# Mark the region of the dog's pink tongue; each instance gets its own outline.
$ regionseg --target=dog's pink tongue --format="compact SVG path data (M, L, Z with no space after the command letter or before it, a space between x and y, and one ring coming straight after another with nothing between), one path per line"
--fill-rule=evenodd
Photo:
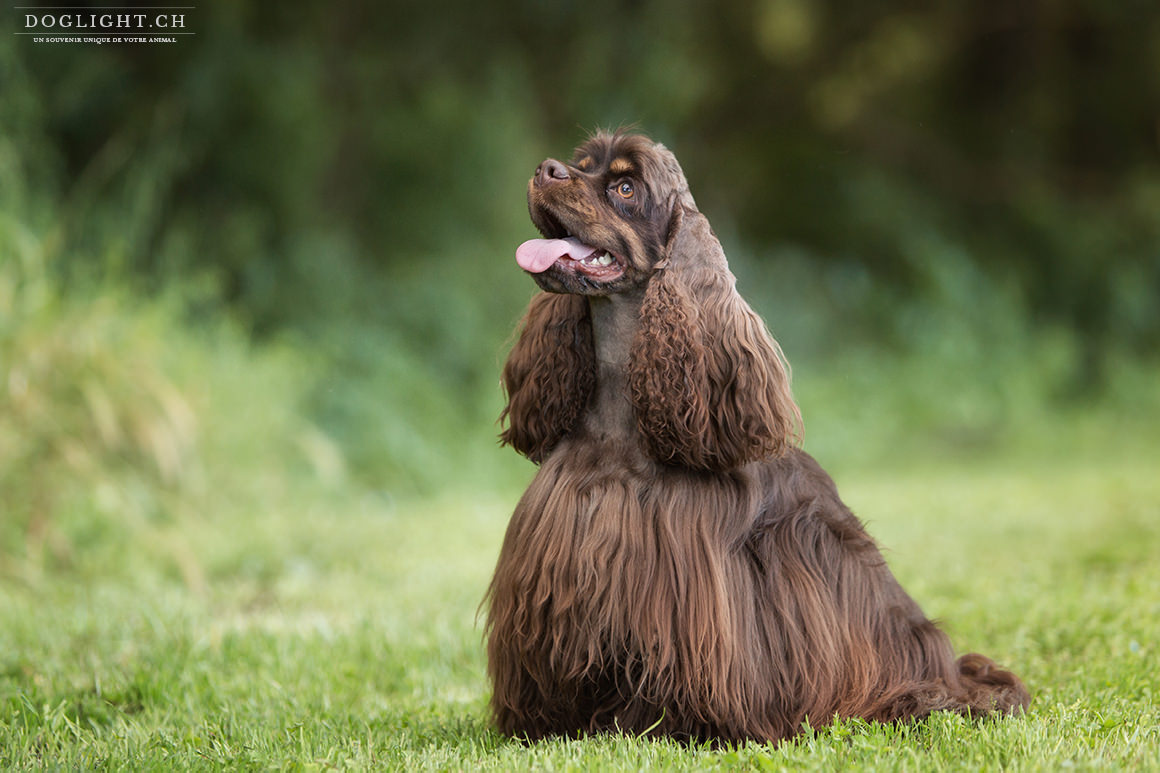
M531 273L540 273L547 270L560 258L567 255L575 259L581 259L591 254L596 249L582 243L577 239L570 237L565 239L534 239L526 241L517 248L516 259L520 267Z

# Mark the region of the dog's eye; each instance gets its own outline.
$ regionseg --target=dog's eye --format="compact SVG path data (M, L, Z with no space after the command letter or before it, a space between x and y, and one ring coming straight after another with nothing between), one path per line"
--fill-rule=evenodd
M634 195L634 189L632 183L628 181L621 181L616 187L616 191L623 199L631 199Z

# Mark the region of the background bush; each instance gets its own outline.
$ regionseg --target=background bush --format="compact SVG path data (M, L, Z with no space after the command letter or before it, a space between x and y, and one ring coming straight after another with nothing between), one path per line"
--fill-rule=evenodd
M837 466L887 454L984 454L1051 433L1057 418L1098 402L1117 415L1155 421L1152 381L1160 324L1160 9L1147 4L908 4L755 0L718 5L527 3L305 6L245 1L190 10L192 36L170 46L51 46L10 34L0 40L0 497L4 552L36 565L74 563L76 541L101 530L153 528L175 514L269 506L222 494L237 488L347 485L386 498L520 482L528 468L494 446L498 370L508 336L533 288L510 259L515 245L533 233L525 212L524 181L544 155L565 155L591 127L637 125L673 147L726 247L744 293L767 319L796 368L809 448Z

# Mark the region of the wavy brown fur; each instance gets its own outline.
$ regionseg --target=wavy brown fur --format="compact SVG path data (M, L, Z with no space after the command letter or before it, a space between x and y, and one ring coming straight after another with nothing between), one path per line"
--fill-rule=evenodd
M839 498L833 482L795 442L799 420L780 349L736 290L719 244L695 205L672 153L640 136L599 135L580 148L564 178L537 174L528 188L532 218L548 237L562 230L615 254L624 276L604 284L558 266L534 278L551 292L535 296L502 376L508 397L503 440L542 465L512 517L488 595L487 639L494 719L503 733L528 738L605 731L720 740L779 740L838 716L890 721L947 710L976 715L1022 710L1030 696L1018 678L977 653L956 659L947 638L895 581L871 537ZM631 160L639 195L629 208L611 198L614 159Z
M639 428L654 459L694 469L725 471L745 463L783 453L796 435L799 415L789 389L789 380L779 346L767 332L764 324L737 293L723 253L704 216L694 210L681 211L667 264L648 282L640 312L641 322L629 366L629 382Z
M501 435L501 439L538 464L564 435L572 429L586 404L595 384L594 357L587 300L580 296L544 294L534 297L523 320L523 334L504 366L502 378L510 397L500 417L509 424Z

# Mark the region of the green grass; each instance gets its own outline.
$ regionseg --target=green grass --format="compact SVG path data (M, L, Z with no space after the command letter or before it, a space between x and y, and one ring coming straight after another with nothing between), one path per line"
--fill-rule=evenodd
M812 731L780 748L756 744L717 750L622 738L560 740L527 746L503 739L488 728L486 678L477 611L516 491L397 503L381 497L317 492L246 518L206 515L174 521L168 528L136 532L119 565L5 583L0 594L0 768L90 769L620 769L683 767L766 770L1160 768L1160 475L1160 452L1149 456L1081 454L1012 463L1012 459L850 469L838 477L844 495L883 543L896 573L929 614L945 620L956 646L984 651L1017 670L1031 687L1035 699L1027 717L983 722L939 715L918 724L887 727L854 721ZM178 565L193 561L199 583Z

